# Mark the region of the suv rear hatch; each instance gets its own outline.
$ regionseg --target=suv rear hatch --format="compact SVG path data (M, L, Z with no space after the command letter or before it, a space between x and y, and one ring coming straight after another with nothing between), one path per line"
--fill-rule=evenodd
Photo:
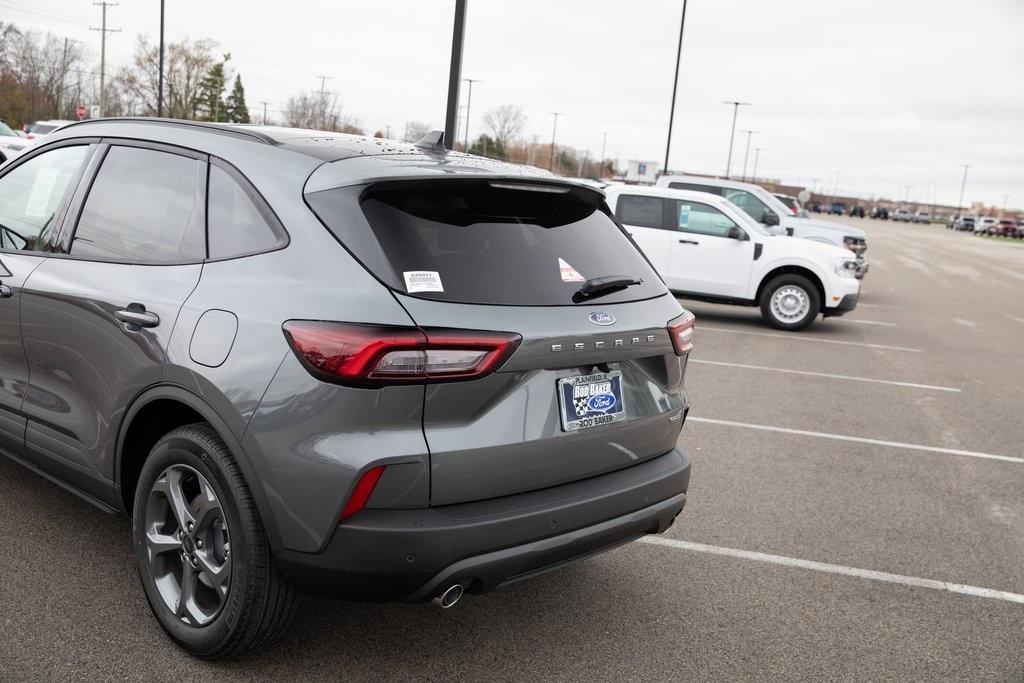
M345 247L391 290L428 337L445 330L515 333L523 340L497 371L465 381L425 384L423 428L431 454L431 505L445 505L537 489L598 475L661 455L674 447L682 423L685 398L681 388L686 356L676 354L668 326L683 310L611 215L598 191L580 186L515 179L467 178L400 181L336 188L306 194L309 205ZM587 279L622 275L625 282L587 297L579 292Z

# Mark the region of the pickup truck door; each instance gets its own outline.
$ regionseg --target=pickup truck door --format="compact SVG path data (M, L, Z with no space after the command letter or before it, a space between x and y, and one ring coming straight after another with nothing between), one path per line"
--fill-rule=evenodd
M665 205L671 201L660 197L625 194L618 196L613 211L634 241L644 253L655 269L667 282L670 276L670 264L672 243L674 239L674 233L666 223L666 214Z
M747 232L721 211L710 205L688 200L670 199L678 229L672 236L669 285L671 290L734 298L745 298L754 260L755 243ZM732 228L737 228L742 240L727 236Z

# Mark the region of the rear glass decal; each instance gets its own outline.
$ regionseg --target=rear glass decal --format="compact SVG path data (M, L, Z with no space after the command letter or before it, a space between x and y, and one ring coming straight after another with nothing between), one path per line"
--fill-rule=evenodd
M579 272L563 259L558 258L561 280L565 282L585 282L586 280Z
M430 292L442 292L444 291L438 271L405 271L403 272L407 293Z

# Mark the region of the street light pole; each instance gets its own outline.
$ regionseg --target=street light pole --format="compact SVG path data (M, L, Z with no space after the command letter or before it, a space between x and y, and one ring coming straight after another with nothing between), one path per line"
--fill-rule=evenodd
M745 132L747 136L746 150L744 158L743 171L742 179L745 181L747 178L746 172L747 170L747 164L749 156L751 139L752 135L758 133L758 131L749 130L742 131L740 132Z
M724 101L723 103L733 105L734 109L731 131L726 171L725 175L726 179L730 179L731 161L731 156L733 148L734 138L739 105L740 106L749 106L749 103L734 101Z
M963 173L961 189L958 204L958 215L962 215L963 211L963 202L968 170L971 166L967 164L963 164Z
M676 99L684 29L685 24L686 6L686 0L683 0L676 62L669 119L663 172L668 174L669 157Z
M757 169L759 156L759 152L764 148L755 148L755 155L753 167L752 180L756 183L757 175Z
M444 142L448 149L453 149L455 144L456 119L458 110L458 98L461 79L461 68L463 49L467 0L456 0L455 8L447 103Z
M268 102L266 101L259 101L259 103L263 105L263 125L267 125L267 108Z
M597 180L600 180L603 174L604 166L605 155L607 136L607 131L602 132L603 137L602 139L601 156L599 162L598 174L597 175Z
M164 28L165 22L165 0L160 0L160 28L159 51L159 64L157 104L157 116L162 118L163 114L164 71L165 41L165 32Z
M558 117L562 114L559 112L551 112L554 118L551 148L549 163L549 171L553 171L553 163L555 155L555 143L557 127L557 123Z
M480 79L473 79L465 78L461 80L469 84L467 95L466 115L464 151L468 153L469 151L469 136L470 114L470 110L472 90L473 83L477 82L481 82Z

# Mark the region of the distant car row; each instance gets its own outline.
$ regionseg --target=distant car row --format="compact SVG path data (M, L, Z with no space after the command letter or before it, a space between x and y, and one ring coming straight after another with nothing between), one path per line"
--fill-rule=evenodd
M59 128L71 122L66 120L48 120L38 121L28 126L25 131L16 131L9 127L4 121L0 120L0 163L19 154L26 148L31 146L47 135L55 131Z
M967 216L953 216L948 222L946 228L958 231L966 231L981 235L1003 237L1024 238L1024 218L1019 218L1015 220L1008 218Z

